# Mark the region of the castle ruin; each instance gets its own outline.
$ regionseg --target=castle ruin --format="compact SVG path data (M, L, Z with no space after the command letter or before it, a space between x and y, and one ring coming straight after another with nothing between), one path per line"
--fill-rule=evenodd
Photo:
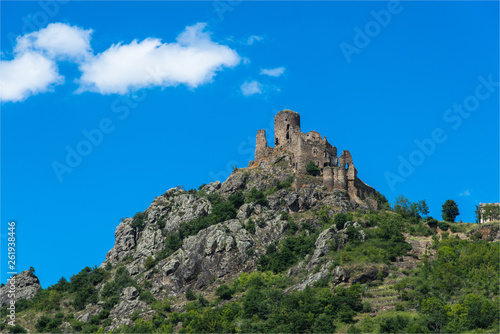
M351 197L357 200L363 200L371 195L375 195L375 189L367 185L357 177L357 171L354 166L352 157L349 151L344 150L340 156L337 156L337 148L329 143L325 137L321 137L320 133L313 131L306 133L301 133L300 122L300 115L294 111L288 110L282 110L275 116L274 125L274 148L268 146L265 130L258 130L256 139L255 159L252 166L258 166L260 161L270 161L275 156L280 153L288 153L291 157L291 165L297 175L307 175L306 166L311 160L320 169L324 185L328 190L339 189L347 191Z

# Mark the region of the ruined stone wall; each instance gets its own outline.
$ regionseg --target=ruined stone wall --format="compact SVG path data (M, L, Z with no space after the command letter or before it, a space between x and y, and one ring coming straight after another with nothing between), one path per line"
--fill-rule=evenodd
M302 174L306 174L306 166L310 161L314 162L316 166L322 170L326 167L330 167L337 160L337 150L325 140L321 140L321 135L314 131L307 134L301 134L299 142L295 154L297 158L297 171Z
M256 161L260 160L264 157L267 147L266 131L264 130L258 130L256 137L256 141L255 158Z
M324 167L323 172L323 183L326 188L330 191L334 189L334 167Z
M329 143L326 138L316 131L311 131L307 133L301 133L300 124L300 115L290 110L282 110L275 117L275 148L268 147L267 143L265 130L258 130L256 139L255 162L249 165L258 166L260 161L269 161L278 152L288 152L291 159L291 164L295 172L299 175L307 174L306 165L311 161L315 162L316 166L322 171L323 183L330 191L335 188L348 191L349 195L356 200L363 200L375 194L375 190L357 178L357 171L354 166L352 157L349 151L344 150L341 155L337 158L337 148Z
M376 190L370 186L366 184L358 178L354 181L354 189L351 191L360 199L365 199L371 196L375 196Z

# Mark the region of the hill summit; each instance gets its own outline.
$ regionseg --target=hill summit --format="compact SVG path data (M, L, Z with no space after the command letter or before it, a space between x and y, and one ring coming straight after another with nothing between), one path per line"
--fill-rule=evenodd
M288 333L379 332L386 333L457 332L482 328L498 333L499 223L491 223L483 225L439 222L412 209L419 206L401 196L392 209L385 197L358 179L351 155L347 150L337 157L337 149L317 132L300 133L300 115L285 109L276 115L274 147L268 147L264 130L258 131L255 159L247 168L235 168L227 180L203 184L197 189L172 188L154 199L147 209L121 221L116 230L114 244L99 267L87 267L67 280L63 278L55 285L42 290L33 270L23 272L0 289L2 308L0 330L19 333L25 332L142 333L284 332ZM11 290L16 290L16 327L8 323Z

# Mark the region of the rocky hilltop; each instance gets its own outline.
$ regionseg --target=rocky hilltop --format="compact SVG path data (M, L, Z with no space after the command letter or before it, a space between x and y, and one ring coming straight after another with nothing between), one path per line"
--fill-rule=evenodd
M300 133L300 119L291 111L277 114L276 148L269 148L260 131L257 135L256 159L247 168L237 169L223 182L214 182L189 190L174 188L157 197L146 210L123 220L115 230L115 244L99 267L89 268L44 290L31 271L16 276L18 327L8 327L6 323L7 285L1 288L2 320L0 328L12 331L65 332L300 332L308 331L334 332L337 327L356 323L358 314L366 313L373 317L388 310L420 310L424 299L439 296L445 302L458 301L457 293L439 294L451 278L452 268L447 267L455 253L461 259L477 252L483 254L481 259L468 262L479 276L499 280L492 268L498 268L491 254L498 254L499 225L493 224L473 230L463 224L447 225L427 224L434 220L428 217L424 220L418 213L393 212L384 196L358 179L349 151L337 157L335 148L315 133ZM456 279L467 287L455 286L456 291L479 291L485 287L477 279ZM399 331L423 331L428 327L414 319L399 324ZM498 298L498 287L486 293L484 298ZM384 329L383 324L371 325L367 319L368 328ZM454 275L463 275L466 271L461 269ZM362 330L352 325L353 333ZM434 276L432 281L421 281Z
M155 199L149 208L135 217L123 220L116 230L114 247L109 251L101 268L115 268L122 265L140 286L146 280L153 296L159 300L185 293L190 289L202 291L235 277L245 272L256 271L258 259L263 255L270 244L278 242L289 234L291 229L306 225L317 231L321 226L320 220L310 213L325 206L329 208L326 213L330 219L337 213L358 210L365 213L371 210L369 203L362 203L350 198L346 192L336 189L332 191L325 189L319 178L310 177L310 182L299 190L294 189L295 175L289 163L289 156L275 156L268 166L248 168L235 170L224 183L216 182L201 186L198 191L173 188ZM312 270L320 263L323 255L333 249L342 248L348 239L344 229L351 225L358 229L362 238L364 231L357 222L348 222L341 231L333 227L321 232L315 241L315 249L307 260L300 264L298 269L288 271L290 276L296 275L299 269ZM241 197L240 205L236 204L233 218L200 229L196 234L178 238L182 245L173 252L171 248L171 239L192 222L214 215L214 201L229 202L235 197ZM122 301L110 313L116 313L117 319L109 329L128 323L127 319L137 310L146 311L149 307L144 303L131 301L129 295L122 295ZM307 285L327 276L331 272L335 272L339 282L348 281L347 275L340 268L332 268L330 263L324 263L319 271L306 277L293 288L302 289ZM97 314L102 310L98 304L86 310L84 314ZM255 194L262 194L261 201L254 199Z

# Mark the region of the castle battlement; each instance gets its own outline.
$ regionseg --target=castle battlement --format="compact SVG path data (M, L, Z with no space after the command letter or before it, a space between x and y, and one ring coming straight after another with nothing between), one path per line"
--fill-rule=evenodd
M276 114L274 125L274 148L268 146L265 129L257 131L256 141L255 158L253 166L258 166L260 161L269 161L274 156L280 153L286 152L290 154L292 158L291 165L297 175L302 175L307 174L306 165L312 160L321 171L324 185L331 191L335 188L348 191L350 196L355 199L363 200L371 195L375 195L375 189L367 185L357 177L357 171L354 166L352 157L349 151L344 150L340 156L337 156L337 148L329 143L325 135L323 138L317 131L311 131L307 133L302 133L300 126L300 115L296 112L289 110L284 110Z

